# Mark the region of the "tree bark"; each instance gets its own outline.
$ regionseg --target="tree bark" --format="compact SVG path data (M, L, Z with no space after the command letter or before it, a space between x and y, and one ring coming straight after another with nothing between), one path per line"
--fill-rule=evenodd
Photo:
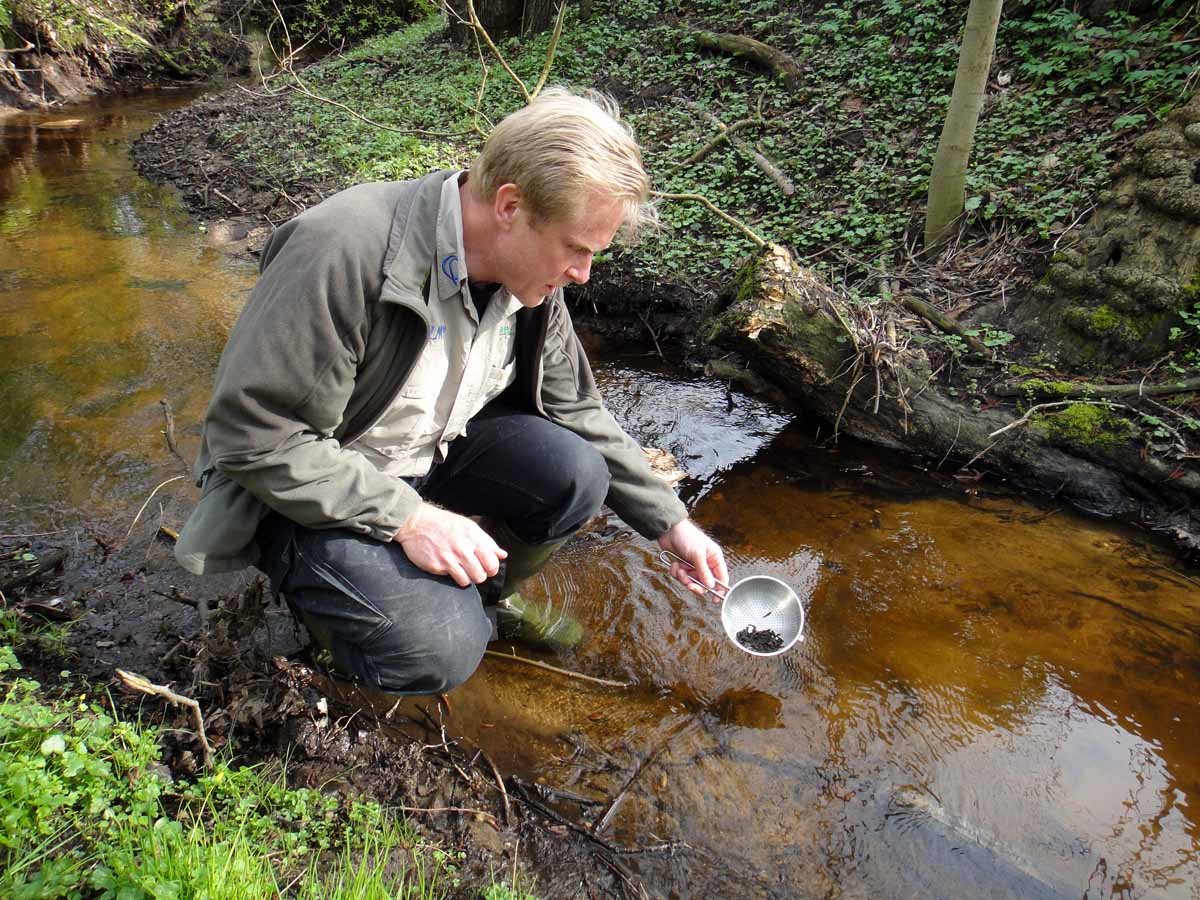
M534 34L547 29L553 24L557 10L557 4L551 0L474 0L475 11L480 22L494 40L498 41L504 38ZM472 30L465 22L470 21L466 0L450 0L450 6L463 21L452 19L450 31L453 39L463 44L472 43Z
M971 0L950 103L933 164L930 181L925 232L926 249L935 248L946 240L954 223L963 211L965 176L976 127L986 94L987 79L993 56L1002 0Z

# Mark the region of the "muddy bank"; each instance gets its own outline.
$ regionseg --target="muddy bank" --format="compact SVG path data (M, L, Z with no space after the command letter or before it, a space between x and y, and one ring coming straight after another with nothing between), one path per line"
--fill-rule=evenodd
M622 861L641 851L667 855L674 847L637 848L618 845L575 824L579 806L549 790L500 771L477 745L451 736L458 730L449 698L413 698L400 702L336 678L309 656L305 638L253 573L218 579L193 580L173 564L170 533L150 524L129 529L99 523L24 537L8 523L0 540L0 579L7 612L31 638L16 647L27 672L51 691L83 682L97 695L109 694L126 716L139 716L164 728L164 760L176 778L187 779L203 766L203 752L191 712L123 689L113 671L124 668L200 703L207 740L218 753L231 746L240 765L286 759L290 786L319 788L349 802L365 798L407 811L412 827L441 846L464 853L457 874L461 882L447 896L475 897L502 871L536 876L538 896L561 896L583 884L612 896L638 896L638 884Z

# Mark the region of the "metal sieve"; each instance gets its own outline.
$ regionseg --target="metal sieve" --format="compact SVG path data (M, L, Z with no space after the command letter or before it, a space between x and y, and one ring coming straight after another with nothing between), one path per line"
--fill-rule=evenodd
M805 619L803 607L797 595L787 584L771 576L760 575L743 578L730 587L717 579L717 584L726 590L723 595L707 587L699 580L687 575L688 579L722 601L721 610L722 624L728 638L739 650L757 656L774 656L784 653L803 638ZM738 634L749 628L759 631L770 628L783 640L782 646L770 651L755 650L738 640ZM668 565L674 560L692 569L691 563L664 549L659 555L661 561Z

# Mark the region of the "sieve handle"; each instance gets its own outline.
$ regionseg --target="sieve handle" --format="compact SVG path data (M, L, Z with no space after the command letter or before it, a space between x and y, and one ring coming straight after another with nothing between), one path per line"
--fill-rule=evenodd
M725 600L730 588L727 584L714 577L714 581L720 586L724 588L726 593L725 595L720 594L705 585L699 580L689 575L685 574L685 578L704 589L705 593L709 593L723 601ZM661 561L669 566L672 560L676 561L694 570L694 564L665 549L660 552L659 557Z

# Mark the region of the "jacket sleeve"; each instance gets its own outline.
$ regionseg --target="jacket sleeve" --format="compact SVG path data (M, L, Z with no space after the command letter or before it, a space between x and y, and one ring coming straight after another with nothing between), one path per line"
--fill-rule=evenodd
M547 300L549 320L542 360L541 402L546 415L553 421L580 435L601 453L608 465L611 479L607 502L620 517L646 538L656 539L687 516L687 511L670 486L653 472L640 446L624 431L604 405L584 350L575 333L560 293Z
M372 307L383 282L382 262L392 206L368 195L350 196L332 204L322 204L279 229L266 250L261 276L221 358L204 428L213 466L285 517L312 528L342 527L389 541L421 500L403 480L379 472L364 455L342 446L334 435L344 415L367 342ZM382 228L361 227L378 219Z

